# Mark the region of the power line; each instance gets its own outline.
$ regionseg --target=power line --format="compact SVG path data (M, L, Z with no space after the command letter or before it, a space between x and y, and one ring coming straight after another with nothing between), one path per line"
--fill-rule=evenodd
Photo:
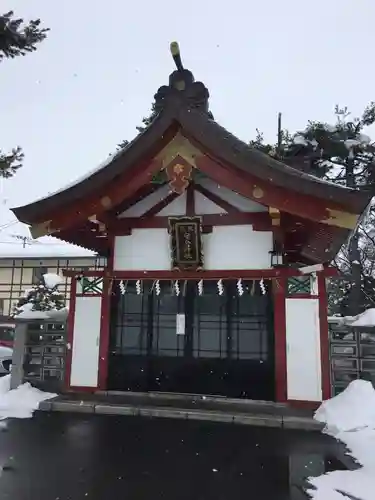
M9 221L9 222L2 225L0 225L0 232L3 229L5 229L13 226L14 225L18 224L18 221L16 220L14 221Z
M69 242L63 243L65 242L57 243L49 243L33 242L29 242L31 243L26 242L30 247L34 246L39 248L49 246L53 247L54 246L78 246L80 245L76 245L68 243ZM25 245L23 244L25 243L16 241L14 242L10 242L0 241L0 244L19 245Z

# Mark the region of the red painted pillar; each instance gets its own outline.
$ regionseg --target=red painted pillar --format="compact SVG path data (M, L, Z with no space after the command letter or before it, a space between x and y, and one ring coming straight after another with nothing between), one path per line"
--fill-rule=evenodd
M69 310L67 322L67 347L66 356L65 377L64 384L66 389L70 389L70 381L72 358L73 341L74 333L74 325L76 302L77 284L77 280L75 276L71 277L70 291Z
M109 254L105 271L104 269L103 288L101 310L100 344L99 349L99 360L98 383L98 389L103 390L107 390L108 367L110 336L110 316L111 304L112 290L114 283L113 279L110 276L112 275L114 268L114 258L115 236L113 233L108 234L109 247Z
M326 279L324 275L319 272L317 276L318 282L319 312L320 334L321 365L322 395L323 400L329 399L331 396L331 381L330 370L329 347L328 308L326 285Z
M285 302L286 296L286 278L278 278L273 281L274 305L274 328L275 350L275 398L277 402L283 402L287 401L287 370L286 347L286 306Z
M110 328L110 313L112 289L113 280L110 278L104 275L103 284L103 289L101 305L101 318L100 335L99 356L98 379L98 390L106 390L107 388L108 365Z

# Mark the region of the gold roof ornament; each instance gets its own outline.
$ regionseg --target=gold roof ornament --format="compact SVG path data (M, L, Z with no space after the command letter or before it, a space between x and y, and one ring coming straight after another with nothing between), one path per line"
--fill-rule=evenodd
M183 66L181 58L179 45L178 42L174 41L170 43L170 51L177 68L178 71L182 71L184 69Z

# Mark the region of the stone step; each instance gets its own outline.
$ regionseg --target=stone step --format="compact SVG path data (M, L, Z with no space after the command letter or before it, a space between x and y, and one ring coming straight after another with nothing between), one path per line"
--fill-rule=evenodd
M45 411L72 412L107 415L118 415L199 420L258 426L279 427L302 430L317 431L322 430L322 425L310 416L299 412L294 412L287 408L274 407L272 412L269 405L247 405L246 411L239 411L237 404L225 403L225 412L222 407L218 409L206 408L200 404L197 408L190 405L175 405L166 405L164 399L161 404L154 400L154 404L145 404L139 400L134 404L129 404L129 399L124 403L120 403L120 399L114 401L113 397L104 397L80 399L75 397L70 399L66 396L61 396L52 400L43 402L39 406L39 410ZM240 405L243 410L244 405ZM264 412L266 407L268 411Z
M202 410L227 412L229 408L232 413L246 413L251 412L276 415L290 414L291 410L286 404L266 401L258 401L242 399L232 399L221 397L206 395L183 394L169 393L143 393L121 392L110 391L112 392L97 392L93 394L77 393L67 393L60 396L59 400L69 400L81 402L94 401L98 404L102 402L106 404L121 406L153 407L182 408L190 410ZM291 414L296 415L311 417L313 411L293 409Z

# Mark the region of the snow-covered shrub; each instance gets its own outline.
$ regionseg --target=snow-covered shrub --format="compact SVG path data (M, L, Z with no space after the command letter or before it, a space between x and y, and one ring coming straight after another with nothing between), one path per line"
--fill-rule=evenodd
M12 317L24 317L31 312L37 312L60 311L65 309L65 295L58 290L58 286L62 283L62 279L60 276L53 274L44 274L40 283L35 285L29 290L25 291L24 295L19 298L18 302L13 306Z

